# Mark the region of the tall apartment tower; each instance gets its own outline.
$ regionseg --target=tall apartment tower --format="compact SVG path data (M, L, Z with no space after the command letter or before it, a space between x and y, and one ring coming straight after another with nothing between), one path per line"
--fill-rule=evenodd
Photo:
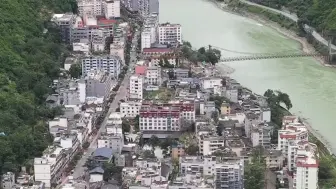
M130 78L129 94L129 98L133 99L137 99L142 100L143 96L143 86L144 80L143 76L137 75L132 75Z

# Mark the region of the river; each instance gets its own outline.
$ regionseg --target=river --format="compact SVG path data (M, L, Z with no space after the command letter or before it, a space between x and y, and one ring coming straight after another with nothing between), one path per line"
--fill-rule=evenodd
M257 93L262 94L268 89L280 90L287 93L291 98L293 105L291 112L306 118L313 128L319 131L330 143L333 152L336 152L336 124L333 122L336 121L336 70L322 66L315 59L304 57L306 58L276 59L249 61L231 62L226 64L235 69L235 72L230 76ZM178 23L182 25L183 39L190 42L195 48L210 45L241 52L260 53L280 52L289 51L300 51L300 43L285 37L276 31L261 24L253 20L224 12L218 8L213 4L203 0L160 0L160 22L165 22ZM223 51L221 56L233 57L247 55Z

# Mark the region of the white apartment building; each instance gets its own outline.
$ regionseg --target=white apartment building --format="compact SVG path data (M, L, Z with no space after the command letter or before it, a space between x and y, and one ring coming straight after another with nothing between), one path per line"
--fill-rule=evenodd
M122 117L133 118L140 114L139 113L142 103L141 102L129 101L130 102L126 102L120 103L120 112L122 116Z
M159 13L159 0L138 0L137 3L138 1L137 9L138 7L138 12L139 12L141 16L145 17L150 15L154 13Z
M206 156L202 158L195 156L188 156L186 157L180 157L180 175L195 175L200 174L203 176L215 176L215 182L216 188L222 188L223 184L224 185L228 186L224 188L237 189L243 189L244 163L244 159L234 160L230 160L222 161L221 159L214 157Z
M98 70L102 71L107 72L115 79L117 79L118 78L121 71L121 68L122 62L119 56L111 55L107 55L109 56L92 56L86 57L82 59L82 74L83 76L87 75L87 73L93 70Z
M142 104L140 111L140 130L143 131L180 131L182 125L181 124L183 120L194 121L195 119L195 109L193 104L177 104L172 103L168 104L159 105L155 104Z
M296 160L296 171L294 172L293 181L293 188L296 189L314 189L318 188L318 168L319 164L318 163L317 146L314 144L306 142L302 142L298 147L297 151Z
M224 137L217 136L201 135L202 136L198 136L199 140L199 147L200 153L204 155L205 156L210 155L216 151L221 147L224 147L225 143Z
M148 84L153 85L161 85L161 68L156 66L152 66L154 67L147 67L146 72L146 81L144 81Z
M262 146L265 148L270 148L271 142L271 135L273 131L273 127L268 125L267 123L261 123L257 125L255 125L253 126L251 132L251 137L252 145L253 147Z
M220 78L213 78L209 77L211 78L205 77L207 78L201 78L201 87L204 89L212 89L216 86L222 86L222 82L221 84L222 79Z
M122 123L122 114L119 112L112 112L109 116L107 123L108 124L112 124L121 125Z
M105 0L104 5L104 9L105 17L106 19L110 19L119 18L120 16L120 0Z
M35 181L40 181L45 183L45 187L47 188L51 188L51 184L59 182L62 177L64 172L63 170L67 164L69 160L65 152L65 149L55 146L49 146L44 152L42 157L36 158L34 158L34 173Z
M152 43L156 42L154 41L152 41L152 33L150 28L145 28L141 33L141 50L143 50L145 48L150 48Z
M171 45L178 44L182 44L182 29L180 24L174 24L167 23L163 24L160 24L158 28L159 42L161 44L173 44Z
M301 123L290 123L286 125L282 127L282 129L278 131L278 149L281 150L285 157L288 156L288 149L290 141L308 141L308 131L306 127Z
M124 138L122 134L118 133L106 134L108 133L101 133L101 134L97 140L97 148L102 148L107 147L105 148L110 148L114 151L113 152L120 154L124 145Z
M139 75L133 75L130 77L129 94L129 98L132 99L137 99L142 100L143 96L143 89L144 77Z
M78 12L79 16L83 17L85 15L89 15L98 16L103 15L103 8L104 10L103 4L103 0L77 0Z

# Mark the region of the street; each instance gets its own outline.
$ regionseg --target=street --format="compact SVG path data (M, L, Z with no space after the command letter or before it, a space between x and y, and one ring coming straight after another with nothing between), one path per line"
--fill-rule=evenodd
M87 151L78 162L74 170L73 177L75 179L82 177L84 175L86 167L84 167L85 163L92 153L96 150L97 146L96 142L98 138L102 132L105 132L106 126L107 121L109 116L113 111L114 113L117 107L118 109L118 104L121 99L125 99L125 97L128 91L127 92L127 87L129 83L129 80L131 73L130 69L128 69L126 74L124 78L114 99L110 105L108 112L105 117L97 134L92 141ZM137 60L136 58L137 54L135 49L137 45L137 39L139 35L139 32L135 32L134 37L132 41L132 47L130 53L130 57L129 68L133 69L134 65Z

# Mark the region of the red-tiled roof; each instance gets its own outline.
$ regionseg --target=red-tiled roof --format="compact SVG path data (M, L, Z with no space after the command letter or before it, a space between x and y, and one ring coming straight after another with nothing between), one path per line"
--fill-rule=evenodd
M107 19L103 18L99 18L101 19L98 19L97 23L98 21L98 25L112 25L117 23L117 20Z
M143 52L147 53L158 52L166 53L164 52L172 52L172 49L168 48L144 48L143 51Z
M280 138L284 139L283 138L291 139L295 139L296 137L296 135L290 135L284 134L280 134Z
M135 69L135 73L141 75L145 75L145 74L147 67L145 66L136 66Z

